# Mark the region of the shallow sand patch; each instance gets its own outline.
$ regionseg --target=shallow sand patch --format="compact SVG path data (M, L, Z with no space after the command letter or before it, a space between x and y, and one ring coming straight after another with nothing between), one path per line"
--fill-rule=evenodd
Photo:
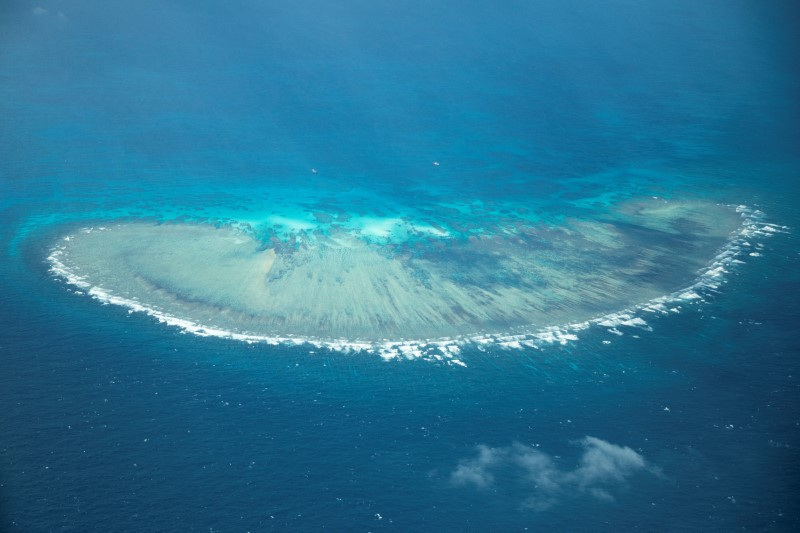
M211 329L253 336L293 336L298 338L359 340L369 343L406 339L426 339L499 333L579 322L661 296L689 284L709 262L742 220L733 209L702 202L670 203L649 199L627 203L602 220L572 220L559 227L522 224L517 227L462 239L418 239L401 254L391 252L392 248L342 233L303 241L295 247L267 248L243 231L198 224L156 224L133 222L86 229L66 237L57 247L58 274L120 298Z

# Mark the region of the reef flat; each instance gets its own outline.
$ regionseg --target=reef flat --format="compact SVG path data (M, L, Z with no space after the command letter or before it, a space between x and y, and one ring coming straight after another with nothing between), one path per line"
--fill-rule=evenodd
M655 298L689 284L742 223L740 215L731 208L698 201L682 202L650 199L624 202L596 218L573 218L556 225L504 218L502 225L485 224L480 233L433 232L409 241L377 243L333 226L318 228L288 242L262 241L243 229L202 224L126 222L90 227L63 237L51 256L56 273L101 298L132 307L139 306L213 330L255 337L286 337L302 339L337 339L368 343L492 334L578 322Z

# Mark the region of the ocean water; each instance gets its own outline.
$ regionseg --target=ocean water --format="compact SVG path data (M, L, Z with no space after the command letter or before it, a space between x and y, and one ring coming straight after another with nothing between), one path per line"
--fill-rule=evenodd
M590 1L474 2L165 1L117 2L5 0L0 7L0 525L2 531L271 530L796 530L800 524L800 396L798 388L800 137L798 10L791 2Z

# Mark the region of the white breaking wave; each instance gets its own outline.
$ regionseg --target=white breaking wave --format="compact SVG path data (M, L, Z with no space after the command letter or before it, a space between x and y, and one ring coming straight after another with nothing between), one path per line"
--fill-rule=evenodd
M681 306L687 303L704 301L704 296L718 289L733 266L744 263L741 258L748 256L759 257L761 253L749 251L755 246L751 241L789 231L787 227L763 221L766 216L761 211L742 205L735 208L742 217L742 223L708 266L703 269L691 285L671 293L628 308L581 322L536 328L529 332L468 335L430 339L408 340L355 341L346 339L320 339L309 337L257 335L230 331L207 326L163 312L133 299L117 296L98 286L94 286L83 277L66 266L61 259L64 252L63 246L54 247L47 259L52 273L85 294L103 303L126 307L129 313L142 312L167 325L179 327L181 331L204 337L216 337L250 343L302 346L345 352L360 352L377 354L385 360L404 359L418 359L442 362L450 365L467 366L459 357L463 347L471 345L483 350L488 346L512 350L527 348L536 349L555 344L563 345L579 340L578 333L593 327L602 327L617 335L623 335L620 327L635 328L652 331L644 317L663 315L680 312ZM85 228L83 232L92 232L92 228ZM100 226L99 231L107 229Z

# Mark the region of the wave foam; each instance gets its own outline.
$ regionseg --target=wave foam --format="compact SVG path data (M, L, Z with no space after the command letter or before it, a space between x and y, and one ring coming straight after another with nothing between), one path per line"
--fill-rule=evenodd
M692 284L677 291L619 311L603 315L586 321L556 326L550 326L516 334L486 334L413 340L385 340L377 342L356 341L345 339L319 339L311 337L271 336L235 332L207 326L168 314L157 308L145 305L137 300L118 296L99 286L93 286L81 275L67 267L61 258L64 252L64 246L56 246L47 258L52 273L77 289L75 292L86 294L102 303L126 307L129 313L143 313L166 325L178 327L183 333L189 333L203 337L215 337L250 343L274 345L305 346L343 352L375 353L385 360L420 359L461 366L467 366L459 357L464 346L473 346L480 350L486 350L487 346L509 350L540 349L549 345L565 345L579 340L578 333L591 328L601 327L616 335L623 335L622 327L653 331L644 317L663 315L679 312L683 305L704 301L706 295L718 290L730 268L743 263L742 258L748 256L759 257L761 253L749 251L756 246L751 241L789 231L787 227L763 221L766 216L761 211L741 205L735 208L744 221L707 267L703 269ZM93 228L85 228L82 232L92 232Z

